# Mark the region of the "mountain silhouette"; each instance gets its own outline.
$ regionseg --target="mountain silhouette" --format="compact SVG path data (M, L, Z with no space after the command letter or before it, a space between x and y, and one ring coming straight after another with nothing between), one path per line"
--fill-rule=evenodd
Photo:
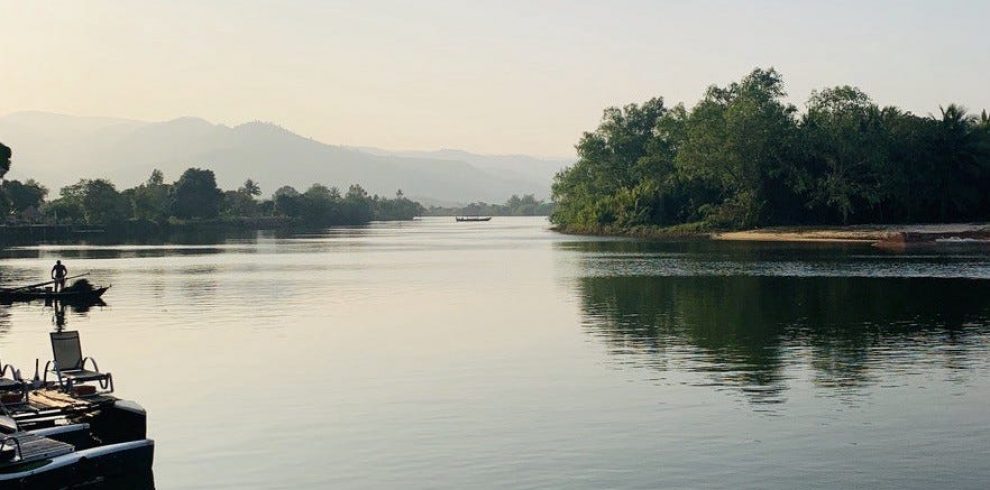
M0 141L14 149L14 162L8 178L33 178L51 188L52 192L81 178L108 178L121 189L140 184L156 167L164 172L167 180L175 180L188 167L208 168L214 170L221 188L235 188L249 177L260 183L266 195L283 185L291 185L302 191L314 182L344 188L351 184L359 184L372 193L391 195L401 188L406 195L438 202L503 202L512 194L532 193L543 199L548 196L552 175L570 162L521 156L489 156L454 150L431 152L404 152L330 145L299 135L272 123L250 122L231 127L191 116L160 122L149 122L99 117L83 117L41 112L19 112L0 117Z

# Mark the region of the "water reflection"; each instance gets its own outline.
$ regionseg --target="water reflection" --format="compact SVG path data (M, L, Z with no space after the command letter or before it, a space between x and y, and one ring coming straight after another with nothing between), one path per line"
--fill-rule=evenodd
M701 374L710 386L737 390L753 403L782 403L792 379L810 371L814 385L836 396L864 394L882 378L896 383L898 378L932 366L952 370L956 382L965 380L964 373L976 363L985 362L990 334L990 282L960 279L823 277L805 278L762 276L652 276L630 277L603 276L581 278L579 284L587 332L602 340L618 361L665 371L680 370Z
M898 253L877 249L865 244L779 243L756 243L705 241L665 241L661 242L618 240L603 241L572 241L555 244L557 249L581 253L583 274L594 276L632 276L653 275L676 276L711 275L743 275L797 277L933 277L990 279L990 268L985 250L981 248L946 248Z
M51 310L51 322L53 330L60 331L66 329L71 316L85 317L94 307L101 309L109 305L100 298L78 298L69 300L65 299L54 300L50 299L8 300L0 302L0 338L4 337L9 331L11 327L11 313L16 308L20 308L24 311L34 308L38 308L44 311ZM70 311L73 315L66 315Z
M11 323L10 312L8 307L0 306L0 338L4 337L11 328Z

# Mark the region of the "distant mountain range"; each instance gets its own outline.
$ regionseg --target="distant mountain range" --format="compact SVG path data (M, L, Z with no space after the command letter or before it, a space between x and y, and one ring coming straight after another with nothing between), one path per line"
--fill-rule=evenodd
M132 187L145 180L155 168L162 169L168 181L174 180L188 167L208 168L214 170L221 188L237 188L247 177L259 181L266 195L283 185L291 185L302 191L314 182L345 188L355 182L372 193L392 196L398 189L429 204L451 204L478 201L502 203L512 194L534 194L539 198L547 198L553 175L572 161L563 159L545 159L520 155L492 156L447 149L436 151L395 151L330 145L303 137L272 123L252 122L230 127L190 117L161 122L150 122L98 117L81 117L41 112L19 112L0 117L0 141L14 150L13 166L7 177L13 179L34 178L49 187L53 192L82 178L108 178L120 188Z

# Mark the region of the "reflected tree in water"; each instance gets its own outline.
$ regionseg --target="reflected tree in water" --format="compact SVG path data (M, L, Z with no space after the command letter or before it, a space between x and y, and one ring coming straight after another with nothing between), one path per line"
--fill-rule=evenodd
M908 372L924 362L939 362L948 369L963 369L978 351L988 330L990 283L967 280L920 278L904 279L740 276L646 277L590 277L579 280L587 331L605 342L611 353L632 362L663 370L676 369L704 373L713 386L739 388L752 402L783 402L790 373L806 368L812 372L813 382L820 387L850 392L873 383L887 371Z

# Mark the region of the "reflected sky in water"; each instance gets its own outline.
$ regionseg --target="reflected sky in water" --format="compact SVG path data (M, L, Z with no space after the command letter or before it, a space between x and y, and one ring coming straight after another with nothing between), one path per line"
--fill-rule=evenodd
M988 335L990 328L990 261L981 249L894 254L859 246L631 241L558 235L539 218L497 218L488 223L455 223L450 218L315 232L192 237L167 244L59 244L3 250L0 283L35 282L59 258L97 284L113 284L104 306L65 313L66 326L82 331L84 350L113 374L120 394L146 405L157 446L155 477L158 488L837 488L982 487L990 474L983 463L990 455ZM28 370L49 352L46 334L53 326L54 309L36 304L0 306L0 359Z

